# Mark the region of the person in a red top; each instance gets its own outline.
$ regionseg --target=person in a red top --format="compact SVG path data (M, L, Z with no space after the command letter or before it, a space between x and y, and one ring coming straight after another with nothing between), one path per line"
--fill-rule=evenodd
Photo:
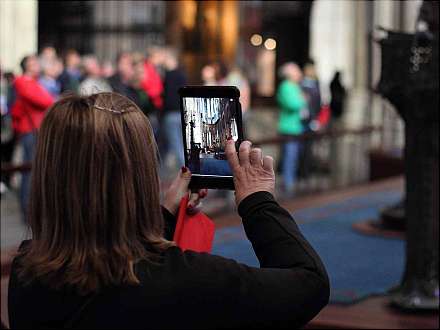
M161 65L163 61L163 51L158 48L150 48L148 59L144 63L144 78L141 83L141 87L147 94L151 100L156 109L161 110L163 107L163 100L162 96L163 90L163 84L162 79L156 68L156 67Z
M23 149L23 163L29 163L32 159L36 142L36 133L41 124L46 111L54 102L54 98L37 82L40 74L40 66L38 58L34 55L24 57L20 64L23 72L14 82L14 87L16 95L16 100L12 107L12 113L13 127ZM20 202L24 219L26 219L26 213L30 184L30 172L23 172L20 193Z
M13 125L14 129L20 136L28 134L38 129L42 121L46 111L54 102L53 97L37 82L40 74L40 65L37 56L27 56L21 61L21 66L23 71L23 75L17 77L14 83L14 86L16 94L16 100L12 108Z

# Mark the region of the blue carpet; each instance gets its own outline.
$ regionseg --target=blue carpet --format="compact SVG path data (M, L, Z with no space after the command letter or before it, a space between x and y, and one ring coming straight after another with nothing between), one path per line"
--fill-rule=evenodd
M321 257L327 269L330 278L331 290L330 301L334 303L352 303L372 295L383 294L390 288L400 282L405 260L404 249L404 241L397 239L388 239L362 235L352 230L352 224L369 219L377 219L382 208L401 200L402 191L388 190L386 191L376 192L350 198L341 202L331 203L319 207L302 209L292 214L299 225L303 234L309 241ZM242 226L233 226L217 230L212 253L234 259L242 263L252 266L259 267L258 261L250 243L246 238Z

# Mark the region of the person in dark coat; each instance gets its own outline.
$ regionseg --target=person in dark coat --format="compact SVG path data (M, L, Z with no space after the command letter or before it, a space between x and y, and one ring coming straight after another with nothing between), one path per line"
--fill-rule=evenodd
M166 138L168 147L169 154L173 155L177 161L179 167L185 164L184 158L182 138L182 131L180 109L180 100L178 90L186 84L186 76L182 69L179 66L177 52L173 49L166 49L164 63L165 70L164 89L164 105L162 113L163 119L162 125L163 133Z
M331 99L330 106L332 117L339 119L342 115L344 111L345 100L346 96L346 90L342 84L341 79L341 74L338 70L334 76L330 84L330 89Z
M69 91L74 92L78 92L79 85L81 81L82 77L80 68L81 64L81 58L78 52L74 49L68 49L64 56L64 70L58 78L58 80L61 86L61 93Z
M307 101L308 115L303 121L304 128L304 132L316 131L317 127L317 121L321 108L321 97L319 81L317 75L314 61L310 59L305 65L303 69L304 75L303 79L301 82L301 87ZM306 141L301 142L298 170L298 177L307 179L311 175L314 164L313 155L313 141Z
M236 202L247 237L251 242L261 267L251 267L223 257L179 248L173 240L180 200L189 194L190 170L183 167L160 201L160 186L156 153L157 147L147 117L127 98L115 93L100 93L88 97L71 96L57 102L48 113L41 128L35 160L30 215L32 238L21 245L17 257L13 260L8 293L8 310L11 329L47 328L110 329L155 329L286 328L293 329L300 328L317 315L329 300L329 279L320 258L301 233L290 213L279 205L274 198L275 178L272 159L246 141L241 144L237 155L234 140L228 140L225 153L234 176ZM195 207L208 191L201 190L191 193L187 207Z
M112 76L108 80L109 83L113 91L123 95L127 97L134 102L139 105L138 94L136 90L133 86L133 82L135 75L132 54L128 52L123 52L117 56L117 72Z

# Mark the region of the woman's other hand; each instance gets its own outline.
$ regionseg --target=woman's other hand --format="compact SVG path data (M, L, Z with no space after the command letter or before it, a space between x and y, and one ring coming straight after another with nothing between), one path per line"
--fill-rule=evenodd
M243 141L239 148L239 154L237 155L234 140L228 140L226 146L225 152L234 177L236 204L239 205L242 200L253 193L261 191L266 191L273 194L275 189L275 175L273 167L273 158L269 156L263 156L260 148L252 148L252 143L249 141Z
M172 214L176 215L180 204L181 199L189 194L188 186L190 182L191 176L190 170L186 167L182 167L178 174L169 187L165 193L164 198L162 205L164 207ZM202 189L195 193L191 193L187 206L187 213L196 213L201 200L206 197L208 192L207 189Z

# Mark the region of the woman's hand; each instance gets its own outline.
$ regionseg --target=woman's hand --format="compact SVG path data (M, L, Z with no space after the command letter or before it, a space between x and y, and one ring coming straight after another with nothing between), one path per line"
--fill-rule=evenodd
M191 177L191 173L187 167L182 167L177 176L173 181L165 193L164 199L162 205L164 207L171 213L176 216L181 199L190 193L188 187ZM208 192L207 189L202 189L195 193L191 193L187 206L187 213L193 214L198 211L197 207L200 203L200 200L206 197Z
M273 158L269 156L263 156L260 148L251 148L252 143L248 141L243 141L240 146L238 157L236 152L235 143L233 140L228 140L226 144L225 153L234 176L236 204L239 205L242 200L253 193L260 191L266 191L273 194L275 189L275 175L273 167Z

